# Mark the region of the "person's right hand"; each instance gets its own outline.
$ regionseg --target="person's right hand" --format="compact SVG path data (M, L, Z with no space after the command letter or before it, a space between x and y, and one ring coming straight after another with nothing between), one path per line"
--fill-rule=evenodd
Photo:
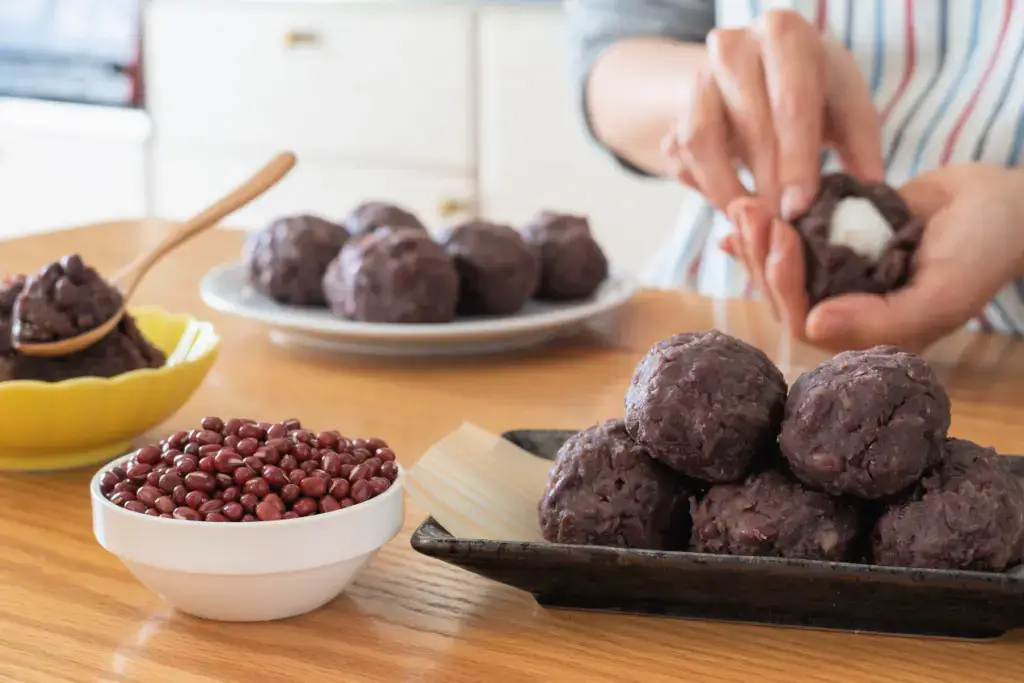
M981 313L1004 285L1024 277L1024 229L1019 218L1024 212L1024 169L988 164L959 164L935 168L914 178L898 190L914 217L925 222L924 232L915 252L912 276L905 286L884 294L851 293L825 299L809 310L805 286L803 246L794 226L771 216L756 198L740 198L729 208L743 226L740 232L772 246L762 261L750 261L737 252L735 238L720 245L725 251L742 260L776 316L794 337L834 352L889 344L918 353Z
M750 27L715 29L707 37L708 65L677 127L665 140L664 150L679 180L703 193L723 213L732 200L749 194L738 178L737 162L752 171L756 195L779 216L788 220L808 209L818 188L821 150L830 147L837 151L846 171L864 180L882 181L884 170L879 117L866 85L851 54L838 42L825 37L799 14L788 10L774 10L764 13ZM759 245L744 245L755 250Z

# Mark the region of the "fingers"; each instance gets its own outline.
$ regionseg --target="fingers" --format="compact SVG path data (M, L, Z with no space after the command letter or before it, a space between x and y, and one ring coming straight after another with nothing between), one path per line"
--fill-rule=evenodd
M763 276L765 264L770 248L772 214L761 202L754 198L734 202L731 208L742 237L742 247L746 255L752 262L759 272L759 276Z
M921 351L931 343L956 329L973 316L973 307L948 298L955 295L955 281L947 277L940 279L930 277L921 279L902 289L887 295L851 294L826 300L810 311L806 323L806 338L814 344L832 349L864 349L883 344L896 346L911 351Z
M906 204L911 216L927 221L949 204L951 196L947 189L940 185L930 182L926 176L921 176L900 188L898 192Z
M676 141L672 147L681 164L677 177L688 171L696 188L715 206L723 212L733 199L748 195L747 191L740 182L729 151L725 106L720 92L712 76L707 73L698 83L687 118L681 122L676 134Z
M719 247L727 254L734 259L741 263L750 280L752 271L747 261L746 256L742 248L742 237L737 233L733 233L725 236L719 243Z
M818 31L798 14L791 11L778 10L763 14L755 29L761 43L767 90L774 130L780 152L778 163L778 184L782 188L781 199L782 217L788 220L807 209L817 189L820 174L819 157L823 145L824 123L826 100L824 51Z
M728 122L743 147L748 164L754 177L757 194L771 210L778 210L779 190L776 173L777 152L759 41L748 29L715 29L708 35L707 42L709 65L727 112Z
M765 268L765 279L777 307L781 321L795 338L804 338L808 305L808 301L805 289L805 268L802 245L794 228L780 220L774 219L771 228L771 246Z
M899 193L907 204L911 213L915 216L926 220L947 207L959 195L970 194L973 189L989 191L998 186L1006 177L1006 167L1001 165L972 163L941 167L916 176L899 189Z
M737 242L738 236L731 233L728 234L719 241L719 248L728 255L733 258L739 259L740 257Z
M661 148L662 154L665 159L667 175L674 177L682 184L699 191L700 189L696 180L692 173L685 165L680 156L678 140L675 132L673 131L666 136L662 141Z
M727 235L720 243L721 249L743 261L752 283L764 294L775 317L782 322L793 336L803 339L808 305L804 285L804 264L803 249L798 235L793 227L774 218L758 198L739 198L727 207L730 218L739 229L738 233Z
M771 213L755 198L742 198L732 203L728 208L730 218L739 230L739 243L738 248L750 278L755 287L764 294L774 314L778 319L780 314L773 296L773 291L767 284L765 268L770 248L772 219Z
M828 42L825 47L831 74L829 81L830 90L827 94L828 106L827 114L828 128L826 132L846 171L864 181L878 182L884 179L885 168L882 147L881 121L872 99L870 90L864 80L852 55L838 43Z

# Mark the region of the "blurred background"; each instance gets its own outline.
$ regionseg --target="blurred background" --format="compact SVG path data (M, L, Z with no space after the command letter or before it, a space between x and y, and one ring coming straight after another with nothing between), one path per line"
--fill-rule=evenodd
M360 200L379 197L406 205L437 228L473 215L519 224L540 207L589 214L598 239L620 264L640 272L674 222L684 192L672 184L628 177L585 138L571 81L561 0L0 0L0 239L81 224L147 216L182 219L246 177L279 148L296 151L301 165L280 187L229 219L231 226L250 230L281 214L307 212L337 219Z

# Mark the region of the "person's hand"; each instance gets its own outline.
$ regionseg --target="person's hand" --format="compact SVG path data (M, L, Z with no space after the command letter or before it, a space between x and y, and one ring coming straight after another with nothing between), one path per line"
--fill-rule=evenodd
M924 234L916 252L912 277L907 286L886 295L850 294L824 300L808 312L804 283L805 269L801 244L793 227L775 218L754 199L740 199L729 210L742 226L738 235L729 235L721 247L744 262L755 284L764 292L773 309L793 335L830 350L860 349L886 343L918 352L978 315L1004 284L1024 273L1024 174L1024 170L981 164L967 164L940 168L917 177L899 190L913 215L925 221ZM749 250L736 246L745 241L767 246L763 258L753 260L743 257Z
M723 212L732 200L749 194L738 177L737 162L752 171L756 193L773 213L790 219L808 208L817 190L820 173L820 155L824 147L836 149L847 172L864 180L881 181L884 172L879 118L866 85L851 54L837 41L822 37L818 29L792 10L774 10L764 13L750 27L714 29L707 38L708 67L699 80L688 110L665 140L663 150L677 179L702 193Z
M742 197L732 201L726 210L737 231L727 235L719 245L721 249L744 265L752 285L766 300L774 315L795 338L806 340L805 331L808 312L808 299L805 287L805 265L802 243L795 229L788 223L777 218L761 199L754 197Z

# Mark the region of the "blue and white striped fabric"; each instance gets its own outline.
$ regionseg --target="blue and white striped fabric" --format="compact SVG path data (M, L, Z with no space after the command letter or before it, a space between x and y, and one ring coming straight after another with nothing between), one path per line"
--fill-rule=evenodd
M831 33L853 52L882 115L888 182L897 186L923 171L946 164L978 161L1011 165L1020 164L1024 136L1024 0L720 0L715 4L718 26L743 26L766 9L792 8ZM723 215L706 207L685 209L670 243L650 273L652 284L671 287L687 286L713 297L737 297L750 293L744 270L716 247L719 240L732 229ZM1020 334L1024 331L1024 282L1007 285L986 309L981 324L996 330ZM826 167L835 168L835 159L828 159Z

